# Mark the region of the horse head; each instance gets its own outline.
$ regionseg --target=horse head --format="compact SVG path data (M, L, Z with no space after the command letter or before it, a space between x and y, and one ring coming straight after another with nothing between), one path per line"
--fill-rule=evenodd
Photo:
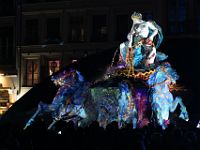
M64 85L72 82L73 81L78 81L83 82L84 80L84 79L80 72L73 69L71 69L68 71L65 70L59 73L54 75L51 77L51 81L53 81L55 85L59 86L63 86Z
M164 63L157 67L154 73L151 75L150 76L147 82L149 86L154 86L161 83L167 81L165 80L169 79L171 83L175 84L177 82L175 81L179 79L179 76L174 69L173 70L170 64L171 63L165 62Z

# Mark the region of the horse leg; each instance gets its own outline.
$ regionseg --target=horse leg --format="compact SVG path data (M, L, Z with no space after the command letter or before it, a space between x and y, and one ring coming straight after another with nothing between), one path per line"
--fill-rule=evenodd
M44 109L41 109L44 107L42 106L46 104L43 103L41 101L38 105L38 107L36 111L26 124L24 128L22 129L26 130L28 126L29 126L33 123L35 119L39 114L43 114L44 113Z
M53 119L52 123L48 126L48 130L50 130L60 119L61 121L61 115L62 115L60 111L59 112L59 113L55 115L55 112L54 112L52 117Z
M124 115L123 111L123 107L121 106L119 106L118 115L118 126L120 129L123 125L123 121L124 123L123 118L123 113Z
M166 129L167 125L165 124L165 120L162 115L163 111L162 113L163 110L159 110L159 112L157 114L158 123L159 123L162 128L162 129Z
M180 97L176 97L172 103L171 108L170 106L170 111L173 112L174 112L177 107L178 104L180 104L180 108L181 112L179 116L179 118L181 118L187 121L189 120L187 111L185 106L182 101L182 98Z
M179 116L181 118L185 120L186 121L188 121L189 120L188 113L184 104L181 97L177 97L174 99L179 99L180 108L181 112Z
M134 106L133 112L133 116L132 121L134 130L137 126L137 112L135 107Z
M162 112L161 111L163 110L157 109L156 111L156 115L158 124L163 128L161 129L166 129L165 121L164 120L162 116Z
M23 129L24 130L28 129L26 128L28 127L33 123L36 117L40 112L42 110L38 109L37 110L34 114L28 121Z
M156 120L157 124L161 126L163 128L161 129L166 129L167 125L165 124L166 118L167 117L164 117L163 113L165 113L163 112L167 110L161 108L166 106L162 106L162 105L157 102L159 101L155 101L155 102L152 106L153 114L155 114L156 118Z
M48 126L48 130L50 130L55 124L56 123L60 120L54 119L52 123Z

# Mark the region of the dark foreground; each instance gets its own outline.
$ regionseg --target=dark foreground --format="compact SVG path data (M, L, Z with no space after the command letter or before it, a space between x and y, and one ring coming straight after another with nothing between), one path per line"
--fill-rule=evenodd
M56 124L57 130L51 131L47 130L46 126L42 120L39 120L30 127L25 131L16 131L14 127L1 128L0 150L46 150L53 149L74 150L78 149L81 150L85 149L90 150L118 149L127 150L131 149L132 150L200 150L200 130L196 128L181 128L174 125L170 125L166 130L161 130L161 128L150 125L141 129L132 129L132 125L128 124L127 126L122 129L118 129L117 122L113 122L106 127L106 129L99 127L98 122L93 122L89 127L83 128L75 128L73 122L66 123L64 122L60 122ZM7 132L9 128L10 132Z

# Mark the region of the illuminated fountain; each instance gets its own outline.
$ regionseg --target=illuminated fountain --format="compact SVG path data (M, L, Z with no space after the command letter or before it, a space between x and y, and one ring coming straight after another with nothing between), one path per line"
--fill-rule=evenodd
M176 81L179 77L176 72L166 60L167 56L162 53L157 51L163 39L162 29L153 21L144 21L141 14L134 12L131 17L133 22L132 27L127 37L127 41L120 44L113 56L113 58L103 77L99 78L92 82L86 81L79 70L75 68L68 68L68 70L52 75L51 79L54 84L59 87L58 91L51 104L46 104L40 102L37 110L30 119L25 126L24 129L31 125L35 118L39 116L42 117L46 114L50 114L52 117L52 122L47 129L52 129L57 121L63 120L67 122L71 121L75 122L78 126L87 126L93 121L98 121L101 127L105 127L110 123L114 121L118 121L119 129L130 123L133 124L133 128L140 128L146 126L151 122L160 125L164 130L170 122L169 114L174 112L179 104L180 106L180 118L188 121L189 117L185 106L182 101L181 97L174 97L170 91L176 90Z

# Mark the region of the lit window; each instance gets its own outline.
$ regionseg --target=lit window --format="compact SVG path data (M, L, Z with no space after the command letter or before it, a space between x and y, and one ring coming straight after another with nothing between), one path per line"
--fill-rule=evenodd
M28 86L33 86L35 84L39 83L39 60L34 59L32 60L27 59L25 62L26 66L25 81L25 85Z
M9 97L8 90L6 90L0 89L0 107L7 107L9 102Z
M8 90L0 89L0 115L1 115L7 111L9 107L9 95Z

